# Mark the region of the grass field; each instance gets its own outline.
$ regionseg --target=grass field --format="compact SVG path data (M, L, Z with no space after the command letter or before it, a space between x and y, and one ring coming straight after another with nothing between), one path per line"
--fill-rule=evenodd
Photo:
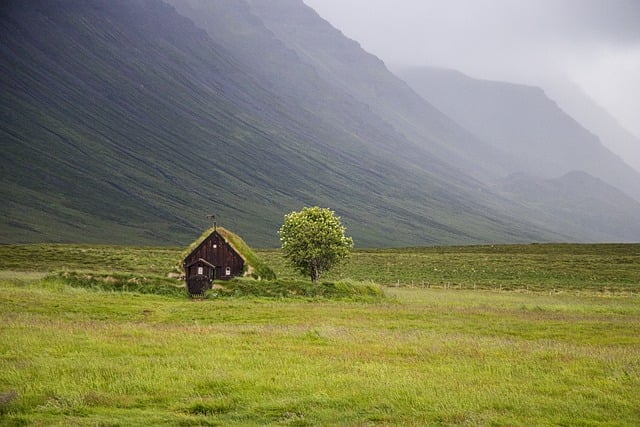
M327 279L346 277L388 284L386 299L372 302L247 297L191 301L185 296L99 291L74 287L43 278L48 272L61 269L162 276L174 265L181 249L33 245L0 247L0 425L358 425L640 425L640 245L548 245L356 251L350 263ZM281 277L295 277L276 251L259 251Z

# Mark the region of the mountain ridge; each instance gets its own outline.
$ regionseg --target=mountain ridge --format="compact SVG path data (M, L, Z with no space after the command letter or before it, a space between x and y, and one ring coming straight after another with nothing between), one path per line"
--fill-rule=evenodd
M586 129L551 100L541 88L517 84L476 79L467 76L460 72L437 68L421 67L396 71L403 77L419 92L453 118L486 141L518 158L509 173L520 171L546 178L555 178L574 170L582 170L609 183L635 199L640 201L640 174L602 144L598 136Z

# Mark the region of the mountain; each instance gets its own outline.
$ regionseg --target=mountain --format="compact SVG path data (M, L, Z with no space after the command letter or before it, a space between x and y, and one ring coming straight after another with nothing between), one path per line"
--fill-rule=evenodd
M346 38L299 0L258 1L248 0L172 1L170 5L159 0L11 0L0 3L0 138L2 142L0 242L74 242L148 244L186 244L208 226L206 214L216 214L219 223L244 235L252 246L275 246L284 213L314 204L335 208L359 246L390 246L456 243L590 240L591 231L579 225L566 232L564 219L544 214L543 219L524 201L491 184L509 171L510 155L482 140L428 103L387 70L383 63ZM603 231L601 238L606 241L618 234Z
M453 162L466 172L458 175L459 179L493 177L496 160L502 154L480 140L429 104L389 71L381 60L361 49L357 43L347 38L299 0L273 0L269 2L246 0L169 0L181 14L188 17L217 40L224 40L224 44L250 68L261 74L277 92L304 101L300 108L321 112L330 124L351 127L356 135L365 136L371 143L383 136L387 142L380 148L390 149L389 156L404 156L422 170L426 162L432 171L449 180L447 172ZM473 180L467 180L464 185L469 185ZM371 129L371 135L362 134ZM492 166L484 169L483 164Z
M356 99L313 78L315 71L299 62L272 36L262 48L291 57L279 65L299 70L306 92L282 90L276 82L234 53L222 36L213 37L164 3L155 0L83 1L46 0L29 2L4 2L0 9L2 24L1 136L3 141L2 174L3 219L0 238L3 242L54 241L153 244L183 244L206 225L205 215L213 212L228 226L242 231L254 245L276 245L276 232L285 212L312 204L328 205L339 211L360 245L384 245L550 239L555 233L519 220L505 208L509 203L476 188L482 185L458 170L451 169L415 146Z
M501 82L474 79L452 70L422 67L402 69L397 71L415 90L445 113L487 142L514 156L517 160L511 163L511 173L520 172L546 178L554 178L573 171L584 171L604 181L640 201L640 174L605 147L597 136L591 133L565 112L539 88Z
M380 59L363 50L357 42L346 37L309 7L300 7L298 0L273 0L269 2L258 0L247 0L253 13L261 19L265 26L303 61L313 66L319 75L355 98L362 101L376 114L420 149L425 150L445 164L443 173L453 165L473 178L484 180L502 173L511 160L508 156L478 138L428 102L388 69Z

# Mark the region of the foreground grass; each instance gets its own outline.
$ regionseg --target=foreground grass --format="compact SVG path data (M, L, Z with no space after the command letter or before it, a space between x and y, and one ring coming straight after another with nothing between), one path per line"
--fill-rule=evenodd
M331 281L350 277L395 286L385 290L390 298L341 301L315 298L273 299L273 295L243 296L247 281L236 284L231 298L190 301L182 291L174 293L166 274L175 264L181 248L141 248L65 245L0 246L0 425L548 425L640 425L640 245L527 245L356 251L350 262L326 278ZM286 266L279 251L257 251L274 268L283 284L301 279ZM67 275L101 277L98 283L51 279L50 272L61 270ZM152 288L167 282L171 291L159 296Z
M50 283L30 275L4 276L0 283L0 425L387 425L640 425L640 305L636 296L529 293L427 289L389 289L391 300L377 303L286 301L253 298L195 301L169 296L105 292Z

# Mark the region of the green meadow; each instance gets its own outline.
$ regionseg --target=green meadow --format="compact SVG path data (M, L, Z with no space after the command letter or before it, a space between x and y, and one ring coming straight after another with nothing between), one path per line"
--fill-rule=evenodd
M176 263L182 248L147 248L63 245L0 246L0 425L84 426L317 425L503 425L640 426L640 245L551 245L489 246L355 251L350 262L325 278L329 283L347 279L381 284L386 297L372 299L305 296L286 298L264 294L191 299L183 292L158 293L137 291L133 283L172 283L165 276ZM114 282L122 276L132 283L131 289L76 286L55 272L101 275ZM277 250L257 251L283 281L303 282L285 263Z

